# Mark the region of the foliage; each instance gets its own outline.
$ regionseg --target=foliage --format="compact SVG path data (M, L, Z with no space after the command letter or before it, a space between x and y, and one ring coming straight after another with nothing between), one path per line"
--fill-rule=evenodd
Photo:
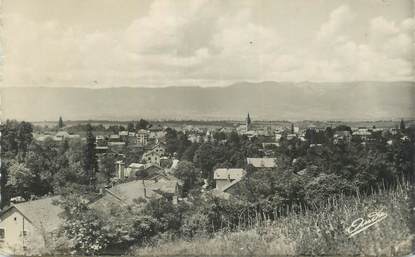
M88 123L87 127L86 144L84 148L83 168L90 185L93 186L95 182L96 176L96 174L98 170L98 166L96 153L95 146L95 137L92 132L92 128Z
M186 135L182 132L177 132L176 130L169 128L166 129L166 134L165 138L166 142L166 149L169 154L172 155L176 154L178 158L181 158L187 147L191 146L191 142L188 140Z
M408 254L411 250L411 232L408 225L410 220L409 207L407 202L409 185L402 183L397 186L386 190L381 190L371 195L362 195L358 197L350 197L340 196L340 198L330 199L316 211L305 210L300 212L296 209L285 209L285 214L280 216L273 221L263 220L254 224L246 230L233 232L221 231L207 237L205 233L193 236L190 242L187 237L167 242L162 241L154 245L145 247L136 247L132 253L134 255L156 256L171 255L204 255L208 254L220 256L224 255L247 256L266 256L275 254L291 256L317 256L321 255L334 256L402 256ZM366 217L371 211L382 211L388 214L387 218L350 239L345 231L356 218ZM208 222L194 222L198 224L205 224ZM205 218L199 218L200 221Z
M63 226L63 230L66 237L72 241L73 249L82 254L91 255L98 253L107 247L109 242L108 233L109 232L103 219L96 214L93 210L89 209L86 198L84 199L78 195L69 195L58 203L64 208L64 214L65 221Z
M182 189L184 194L188 193L193 189L200 186L202 182L201 174L200 170L195 167L194 164L188 161L180 161L176 169L174 171L174 176L181 180L183 183Z
M64 125L62 117L59 117L58 126L59 129L63 128L65 125Z

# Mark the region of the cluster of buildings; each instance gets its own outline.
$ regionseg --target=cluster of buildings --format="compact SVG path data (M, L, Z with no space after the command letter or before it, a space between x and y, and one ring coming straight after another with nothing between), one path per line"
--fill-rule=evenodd
M146 129L141 129L135 132L127 131L121 131L116 134L104 135L100 135L96 136L96 142L97 150L102 153L106 152L110 149L115 149L118 147L124 147L124 146L145 148L147 146L156 144L164 137L166 133L162 127L158 126L157 127Z
M33 133L33 136L34 140L42 142L46 140L50 139L54 141L59 142L65 140L79 139L81 138L80 135L76 134L71 134L66 131L60 131L55 134L45 134Z
M121 131L117 134L103 135L96 136L96 148L99 153L105 153L109 151L115 151L120 147L134 147L141 148L143 152L140 162L134 163L127 163L122 157L115 162L117 183L107 188L102 188L98 197L94 200L88 203L90 207L102 212L108 212L113 208L123 208L139 201L145 202L151 199L165 198L175 204L180 200L182 182L172 175L178 164L178 160L167 154L166 147L163 142L166 133L164 129L159 126L145 130L141 129L135 132ZM0 217L0 255L3 251L13 254L41 253L52 242L54 234L63 223L61 215L63 211L59 205L53 203L60 198L56 196L42 199L14 204L3 211ZM236 194L238 186L246 175L249 168L259 171L277 168L277 159L265 156L272 156L266 152L267 147L278 147L281 139L289 140L298 139L306 142L306 133L311 131L317 133L322 131L314 125L310 125L302 129L292 124L290 128L264 126L259 128L253 126L251 118L248 113L244 124L234 128L227 128L203 129L191 126L184 127L184 131L190 142L215 142L214 133L219 132L227 133L236 132L249 138L261 137L263 139L264 157L258 158L247 158L246 162L247 168L219 168L214 171L213 178L216 186L211 190L207 190L207 181L203 187L205 192L228 199L231 195ZM363 127L333 131L333 143L350 142L353 137L358 137L364 141L370 141L374 133L388 133L394 135L398 133L398 129L385 129L367 128ZM34 135L36 140L43 141L50 138L56 141L79 138L79 135L72 135L64 131L60 131L54 135Z
M39 254L47 250L49 246L53 245L58 229L62 226L64 221L62 217L63 209L55 203L61 196L54 196L41 199L13 204L4 210L0 217L0 248L6 254ZM86 202L90 208L94 209L104 214L110 215L113 208L126 208L134 203L146 202L152 199L158 199L162 198L175 204L182 200L181 195L182 182L172 175L172 170L177 166L177 162L169 169L163 169L156 165L147 166L140 164L131 164L126 168L122 166L122 163L118 162L117 172L124 172L124 177L128 173L132 174L136 171L146 171L146 176L140 179L136 176L134 180L117 184L107 188L101 188L99 195L96 199ZM206 192L227 199L232 195L236 193L236 187L248 173L245 169L237 168L219 168L214 171L215 188ZM275 158L247 158L247 164L258 170L274 168L277 164Z
M215 188L210 192L215 195L227 199L232 195L237 194L236 187L242 180L247 174L247 170L240 168L219 168L214 171ZM246 162L248 168L249 166L257 171L269 170L277 167L277 162L276 158L266 158L247 158Z
M0 216L0 255L37 255L47 252L49 248L55 244L56 236L60 227L65 223L62 215L64 211L62 207L56 204L56 201L60 199L60 195L36 200L14 204L5 209ZM136 180L124 183L118 184L110 188L102 188L98 197L94 200L85 202L91 208L96 210L101 213L110 215L112 208L125 208L135 202L146 202L152 199L158 199L163 198L176 204L179 199L181 182L173 176L159 172L153 174L146 179Z

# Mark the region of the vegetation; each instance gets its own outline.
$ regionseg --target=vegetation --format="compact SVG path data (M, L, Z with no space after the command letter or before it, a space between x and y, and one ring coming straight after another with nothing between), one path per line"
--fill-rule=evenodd
M133 255L153 256L176 255L210 255L221 256L225 255L248 256L275 255L273 254L294 256L303 255L352 256L356 255L365 256L401 256L411 251L411 233L409 226L410 216L408 202L408 193L411 187L407 184L402 183L388 190L382 189L371 195L356 197L347 197L342 195L336 198L328 199L318 212L300 211L294 208L285 210L284 214L272 221L264 220L260 218L251 226L245 229L239 229L234 232L229 232L225 229L215 233L211 236L201 233L197 234L190 240L183 238L175 240L159 240L145 247L137 247L132 250ZM387 218L353 237L349 237L346 231L355 219L366 217L371 211L382 211L388 214Z
M283 134L278 147L270 148L266 156L276 158L276 168L256 169L246 164L246 157L261 157L265 155L262 143L268 139L264 136L252 138L232 132L228 133L217 131L203 136L203 140L191 142L186 132L166 128L164 141L168 155L181 160L172 174L181 181L181 201L176 205L164 198L146 202L139 198L133 205L123 208L114 206L106 210L93 209L88 203L97 197L98 188L109 185L115 174L114 162L123 154L125 163L139 162L143 150L127 146L119 151L97 155L95 145L95 134L99 132L110 134L126 129L117 125L108 128L98 125L93 126L89 124L65 129L82 130L86 140L77 139L57 141L49 140L33 141L33 125L27 122L7 121L1 126L2 140L2 155L1 178L3 207L11 197L21 196L27 199L59 194L63 197L59 203L64 209L65 224L62 228L62 235L69 239L71 249L82 254L97 254L115 247L125 249L134 248L133 253L154 255L167 254L204 254L208 246L211 254L301 254L313 255L341 253L346 255L363 254L394 254L405 251L405 247L395 242L408 240L409 233L407 200L409 185L414 180L415 128L407 125L402 121L396 133L374 130L370 137L364 138L350 134L351 128L344 125L321 130L307 129L303 138L297 137L291 138L289 129ZM221 198L207 192L215 187L213 175L215 168L245 168L248 174L231 189L231 199ZM388 218L355 237L349 239L344 230L356 219L378 209L388 213ZM151 129L151 124L144 120L128 123L126 130Z

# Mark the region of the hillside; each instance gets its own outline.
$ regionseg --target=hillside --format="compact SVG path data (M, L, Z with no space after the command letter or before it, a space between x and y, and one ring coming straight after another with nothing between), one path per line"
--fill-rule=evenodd
M176 255L233 256L267 256L271 255L288 256L403 256L411 252L411 238L409 208L407 200L409 193L410 185L405 183L391 190L381 190L372 195L353 198L344 198L331 201L317 212L297 213L293 212L270 223L264 223L260 225L255 225L252 229L235 232L224 232L218 233L212 237L202 236L191 240L161 241L153 246L134 248L132 255L155 256ZM381 211L387 214L386 218L350 238L346 231L355 220L360 218L367 219L368 213Z
M140 117L158 119L242 119L248 111L255 119L276 120L327 120L331 119L342 120L375 120L397 118L410 118L415 117L415 82L364 82L342 83L291 83L263 82L261 83L239 83L226 87L205 87L133 88L109 88L99 89L77 88L57 88L35 87L1 88L3 118L10 118L33 121L56 120L61 115L66 120L106 119L115 120L123 120L136 119Z

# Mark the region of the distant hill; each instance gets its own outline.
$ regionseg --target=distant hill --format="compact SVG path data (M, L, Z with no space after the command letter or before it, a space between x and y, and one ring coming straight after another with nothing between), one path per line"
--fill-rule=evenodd
M227 87L211 87L207 88L195 87L141 88L115 88L95 89L81 88L13 87L1 89L3 117L30 121L57 120L60 115L66 120L110 119L115 120L125 120L141 118L164 119L243 119L248 111L254 119L275 120L371 120L398 118L415 118L415 82L363 82L341 83L317 83L307 82L297 83L263 82L261 83L237 83Z

